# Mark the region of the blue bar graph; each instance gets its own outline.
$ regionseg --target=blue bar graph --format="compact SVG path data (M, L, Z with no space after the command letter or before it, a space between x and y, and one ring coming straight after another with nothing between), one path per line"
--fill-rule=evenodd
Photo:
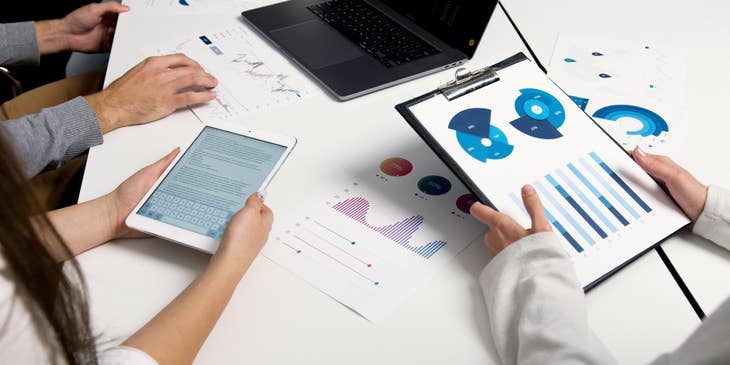
M606 238L607 235L590 216L577 202L562 186L551 174L547 174L545 177L548 181L560 194L591 227L602 238Z
M590 210L594 213L611 232L617 232L617 228L615 226L598 208L591 200L587 198L585 194L575 185L561 169L557 169L556 173L566 184L566 185L576 193L581 201L588 206Z
M604 177L600 175L594 167L587 162L584 158L580 158L579 161L588 172L610 193L612 197L620 203L623 208L629 212L634 219L638 219L639 215L623 197L608 183Z
M614 181L625 190L630 197L635 200L644 211L648 213L652 211L652 209L625 183L623 179L610 168L595 152L592 152L589 154L594 161L599 164L604 171L611 176Z
M595 241L583 228L573 217L567 210L560 205L557 201L544 187L538 180L534 184L540 194L540 196L546 198L548 202L554 206L558 211L568 222L582 237L583 239L591 245L595 245Z
M638 195L636 190L628 185L626 180L593 151L545 174L533 183L543 202L545 215L552 225L578 253L590 251L592 246L611 239L611 235L620 233L622 228L630 226L632 218L639 220L643 214L651 212L652 208ZM517 192L513 192L508 195L514 203L525 215L530 217Z
M574 163L569 163L567 166L572 173L586 186L589 190L619 221L623 226L628 226L629 223L607 199L603 195L603 194L596 189L593 185L573 164Z
M547 218L560 234L563 235L573 248L579 253L583 252L583 249L578 243L572 236L552 214L544 207L544 212ZM515 193L511 193L510 196L513 201L522 211L525 215L529 217L529 215L524 206Z

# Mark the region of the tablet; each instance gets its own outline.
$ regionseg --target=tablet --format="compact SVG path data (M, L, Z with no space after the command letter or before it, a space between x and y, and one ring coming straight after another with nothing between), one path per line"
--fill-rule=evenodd
M296 142L296 138L272 133L251 130L239 125L215 123L202 126L193 140L174 160L125 220L127 225L131 228L179 243L211 254L217 249L219 241L231 217L242 208L250 195L266 187L291 151Z

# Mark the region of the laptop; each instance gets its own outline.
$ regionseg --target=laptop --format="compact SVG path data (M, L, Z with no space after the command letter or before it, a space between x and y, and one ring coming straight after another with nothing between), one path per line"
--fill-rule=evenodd
M472 57L497 4L497 0L423 0L419 1L387 0L293 0L243 12L243 18L304 69L340 100L347 100L455 66L461 65Z

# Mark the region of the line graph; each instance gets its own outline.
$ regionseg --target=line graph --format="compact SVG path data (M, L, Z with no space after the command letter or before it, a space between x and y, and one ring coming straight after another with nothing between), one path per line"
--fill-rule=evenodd
M253 78L263 80L271 80L271 93L288 93L300 98L302 97L302 93L299 89L289 86L287 82L289 75L281 73L275 73L265 68L266 63L264 61L256 59L256 57L245 53L238 53L229 63L240 65L246 65L240 70L246 75Z
M236 26L209 32L192 34L188 37L171 43L156 50L158 54L183 53L195 60L207 71L218 79L218 84L214 89L217 97L211 102L190 106L201 121L238 121L248 113L274 108L296 102L313 95L316 88L306 77L277 52L273 50L242 26Z
M360 197L353 197L332 205L332 208L368 228L388 238L403 247L427 259L429 258L448 243L442 240L433 241L422 245L416 246L411 245L410 241L413 235L425 221L424 217L420 215L415 215L404 219L395 223L381 226L377 226L372 224L367 221L367 215L370 209L370 203L367 199Z

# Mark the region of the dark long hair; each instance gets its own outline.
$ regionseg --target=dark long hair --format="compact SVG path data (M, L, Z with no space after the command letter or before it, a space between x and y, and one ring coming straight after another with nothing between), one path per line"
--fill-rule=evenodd
M68 364L97 364L94 336L90 329L89 311L85 293L85 284L78 265L73 259L67 261L65 271L50 252L70 257L69 250L44 213L34 214L41 211L17 160L2 133L0 133L0 184L0 249L19 291L20 295L33 315L36 326L50 349L61 353Z

